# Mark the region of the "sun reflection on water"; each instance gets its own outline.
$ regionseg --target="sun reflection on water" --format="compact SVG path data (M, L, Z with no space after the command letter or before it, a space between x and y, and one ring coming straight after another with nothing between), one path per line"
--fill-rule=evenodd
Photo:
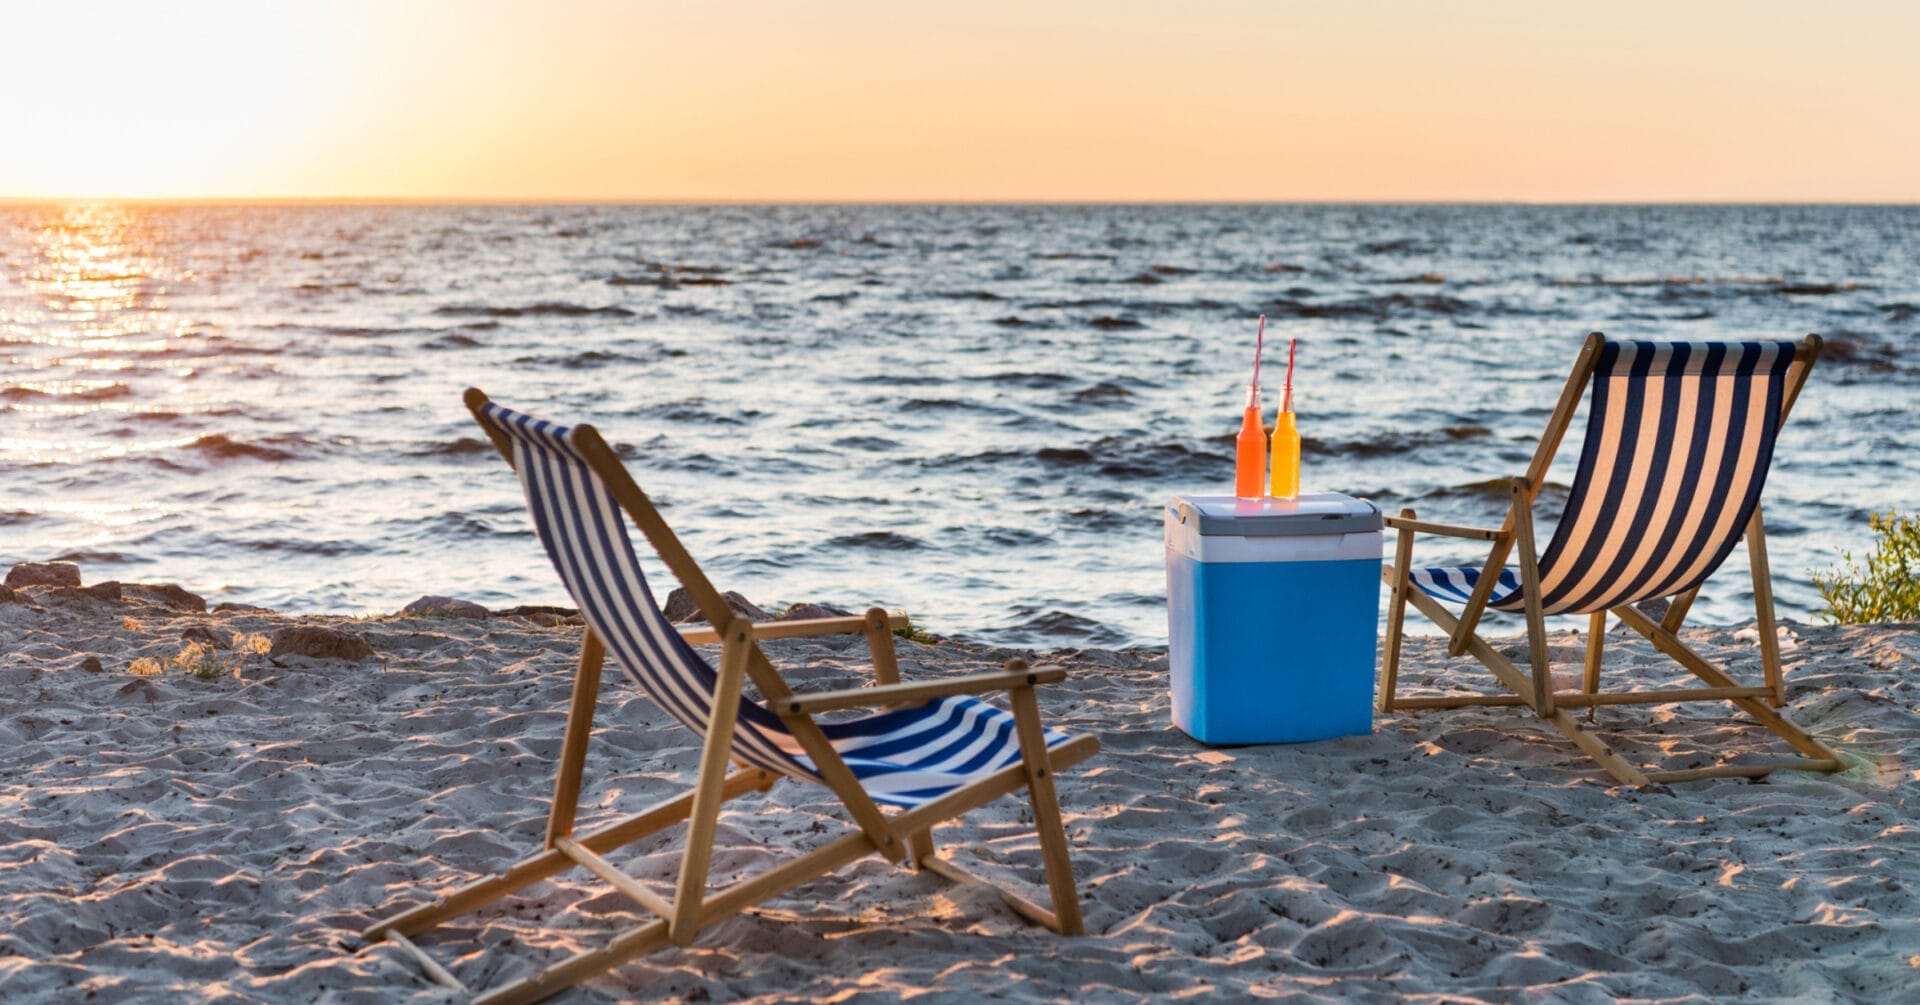
M189 331L188 324L170 312L171 284L193 279L192 273L171 266L142 209L106 203L81 203L45 209L26 217L28 259L18 271L22 289L0 300L0 351L11 380L0 394L0 410L12 416L0 441L0 461L30 464L62 464L86 462L178 446L179 437L139 438L126 436L126 429L85 424L87 416L112 417L164 409L180 392L186 370L168 366L164 358ZM128 380L142 378L146 394L135 395Z

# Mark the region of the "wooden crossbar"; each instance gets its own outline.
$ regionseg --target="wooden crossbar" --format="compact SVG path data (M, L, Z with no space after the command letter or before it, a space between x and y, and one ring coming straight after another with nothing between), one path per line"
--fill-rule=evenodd
M1689 769L1648 772L1649 781L1664 783L1728 777L1762 777L1779 770L1797 770L1827 772L1840 770L1843 766L1837 759L1793 758Z
M1475 694L1471 695L1420 697L1394 697L1391 702L1390 710L1424 710L1490 706L1496 707L1531 706L1527 699L1511 694Z
M1556 695L1556 703L1573 707L1645 704L1662 704L1712 700L1731 700L1737 698L1764 696L1771 693L1771 689L1763 687L1735 687L1693 688Z
M956 883L982 885L994 889L1011 909L1029 920L1058 932L1061 926L1057 915L1030 898L1014 893L1004 885L989 881L965 869L951 860L937 856L928 856L921 859L919 864L927 869Z
M769 640L819 636L823 635L864 633L870 628L870 620L865 615L828 618L746 623L755 640ZM684 640L695 645L716 644L721 641L721 632L709 625L686 625L676 629ZM888 631L910 627L910 620L905 613L889 612L884 615Z
M1773 690L1766 687L1731 687L1727 688L1697 688L1591 693L1555 692L1555 706L1580 707L1676 703L1709 700L1727 700L1744 697L1768 697ZM1418 709L1440 709L1483 706L1525 706L1531 704L1527 699L1517 695L1475 694L1462 696L1395 697L1393 708Z
M555 848L574 862L585 868L659 917L668 919L672 914L672 905L662 896L649 889L602 858L567 837L555 841Z
M466 994L470 990L439 963L404 936L396 932L388 932L386 939L398 946L410 955L434 983Z
M932 698L964 694L977 694L1004 691L1011 687L1060 682L1067 674L1062 668L1036 668L1016 671L1000 671L907 684L895 684L795 696L783 704L787 711L798 714L837 710L923 703Z

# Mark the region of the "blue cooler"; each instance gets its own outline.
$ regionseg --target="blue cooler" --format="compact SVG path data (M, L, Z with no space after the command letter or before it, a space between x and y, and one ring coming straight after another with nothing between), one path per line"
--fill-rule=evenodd
M1382 557L1382 516L1372 503L1336 493L1312 493L1293 500L1205 496L1173 497L1164 512L1173 721L1193 738L1212 745L1299 742L1370 733Z

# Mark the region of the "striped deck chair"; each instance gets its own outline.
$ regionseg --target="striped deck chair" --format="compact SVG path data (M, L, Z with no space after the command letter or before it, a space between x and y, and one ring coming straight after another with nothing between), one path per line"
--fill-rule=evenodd
M891 634L906 621L877 607L860 616L755 624L733 613L596 431L588 425L562 426L494 405L479 390L468 390L465 404L520 477L540 542L587 621L543 849L497 875L381 920L365 930L366 939L391 941L413 956L436 982L460 988L453 975L414 945L410 937L569 868L585 868L658 918L619 934L604 948L589 950L478 997L482 1003L534 1002L668 942L687 946L704 927L871 853L961 882L986 882L935 850L931 828L1002 795L1028 790L1048 880L1052 909L1000 887L1003 898L1020 914L1064 934L1080 934L1082 920L1052 776L1098 751L1098 739L1045 729L1039 716L1034 687L1064 679L1064 670L1010 663L1004 671L901 684ZM695 788L637 814L576 835L574 818L603 659L608 653L650 699L704 739ZM724 801L770 787L782 778L825 786L838 796L856 829L834 841L714 892L706 883L717 817ZM762 652L760 640L838 633L866 635L878 686L804 695L793 693ZM670 897L628 876L602 857L612 850L684 820L689 826L676 888ZM620 514L624 510L690 595L709 626L677 628L665 619L642 574ZM817 713L858 708L889 709L849 721L816 722ZM717 671L692 646L714 641L722 645ZM1006 692L1011 713L972 695ZM760 690L764 704L742 696L747 678Z
M1424 523L1410 508L1385 523L1398 532L1394 564L1382 573L1392 590L1382 669L1381 710L1524 704L1562 731L1620 782L1637 785L1715 777L1758 777L1783 768L1834 772L1844 766L1835 752L1776 712L1784 695L1760 500L1777 436L1820 351L1819 336L1793 342L1671 343L1611 341L1598 334L1588 336L1525 475L1512 480L1508 515L1499 530ZM1575 722L1568 708L1679 702L1728 700L1799 750L1805 757L1649 772L1633 765ZM1676 634L1705 580L1720 567L1744 534L1749 553L1765 685L1744 686L1680 641ZM1449 633L1449 654L1476 656L1512 694L1398 698L1396 691L1403 622L1409 602ZM1704 681L1705 687L1600 692L1599 680L1609 612ZM1532 508L1588 380L1592 383L1586 438L1561 519L1544 552L1536 554ZM1581 692L1558 693L1552 683L1543 618L1560 613L1589 616ZM1417 532L1490 541L1492 553L1480 567L1416 567L1410 553ZM1477 624L1487 609L1525 614L1531 678L1477 635ZM1672 598L1658 622L1635 604L1655 598ZM1457 619L1441 602L1463 605ZM1518 569L1504 564L1517 548Z

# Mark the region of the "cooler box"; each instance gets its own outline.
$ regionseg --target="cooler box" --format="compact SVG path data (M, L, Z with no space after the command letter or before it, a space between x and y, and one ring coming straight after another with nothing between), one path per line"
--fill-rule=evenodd
M1173 720L1186 733L1209 745L1299 742L1370 733L1382 557L1382 517L1373 503L1336 493L1311 493L1293 500L1203 496L1173 497L1164 511Z

